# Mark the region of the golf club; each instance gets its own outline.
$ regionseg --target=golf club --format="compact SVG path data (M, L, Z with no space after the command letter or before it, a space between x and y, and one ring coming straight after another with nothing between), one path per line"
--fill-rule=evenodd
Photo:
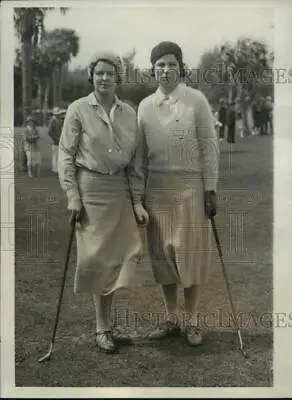
M73 240L74 236L76 220L75 218L72 218L70 222L71 228L69 242L67 250L65 265L64 271L61 284L61 291L60 293L55 322L54 328L50 345L48 353L44 356L37 361L41 363L42 363L50 360L52 353L56 335L57 325L58 327L59 318L61 307L66 278L69 262L72 245Z
M232 297L231 292L230 286L228 278L227 273L223 259L223 256L221 247L217 230L215 222L214 217L211 217L211 220L212 228L218 251L224 276L228 294L230 304L232 312L232 317L234 322L235 322L240 343L240 350L244 357L247 358L247 354L244 349L243 343L239 326L238 322L235 317L235 309Z

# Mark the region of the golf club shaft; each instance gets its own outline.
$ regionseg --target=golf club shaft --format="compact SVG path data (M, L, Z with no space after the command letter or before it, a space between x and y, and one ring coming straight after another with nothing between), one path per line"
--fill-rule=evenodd
M216 243L223 271L225 282L226 283L229 300L232 312L232 316L237 329L238 334L240 342L240 347L243 352L243 344L241 336L240 328L238 324L238 322L236 318L236 313L232 297L231 290L226 270L225 265L223 260L223 256L220 242L219 237L215 223L214 217L212 217L211 220L212 228Z
M57 328L59 320L59 318L61 307L63 296L66 278L68 268L72 244L74 236L75 228L75 220L73 219L71 223L71 229L68 247L66 257L65 266L62 279L61 285L61 289L59 297L55 322L54 328L51 341L51 344L53 344L55 340Z

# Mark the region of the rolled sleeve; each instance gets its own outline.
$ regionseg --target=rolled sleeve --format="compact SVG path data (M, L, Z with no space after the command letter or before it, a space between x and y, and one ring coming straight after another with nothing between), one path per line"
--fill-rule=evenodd
M200 153L201 157L203 178L204 183L204 187L206 191L212 190L216 191L217 187L218 178L219 170L219 149L218 138L213 123L212 114L211 109L207 100L203 93L200 93L199 104L196 115L197 136Z
M61 187L66 193L68 200L68 210L79 206L81 202L76 176L76 168L75 159L79 144L81 132L82 130L80 120L78 116L77 103L73 103L68 107L59 143L58 158L58 174Z

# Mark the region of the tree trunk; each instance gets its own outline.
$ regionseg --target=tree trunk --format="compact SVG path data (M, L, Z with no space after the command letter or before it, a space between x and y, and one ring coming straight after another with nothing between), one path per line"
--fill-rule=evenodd
M43 122L44 126L47 126L47 121L48 107L49 97L50 87L50 83L51 82L47 81L45 86L44 93L44 102L43 107L44 113L44 120Z
M53 70L52 80L53 90L53 107L56 107L58 102L57 96L58 94L57 84L58 80L58 68L56 65Z
M22 43L22 98L23 118L23 122L31 114L32 110L32 87L31 64L31 40L25 39Z
M43 125L43 82L40 80L39 79L38 86L38 93L39 111L39 121L40 125Z
M59 74L58 91L58 103L62 102L63 98L63 91L64 73L64 65L60 65Z

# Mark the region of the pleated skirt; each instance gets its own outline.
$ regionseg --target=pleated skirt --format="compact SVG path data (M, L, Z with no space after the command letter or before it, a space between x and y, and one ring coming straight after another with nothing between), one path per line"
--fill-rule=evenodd
M110 175L104 175L80 169L77 174L77 180L81 197L85 210L85 214L81 226L76 229L77 253L77 264L74 283L74 292L106 295L122 287L130 286L134 281L137 263L140 262L142 247L141 238L134 215L125 174L121 173Z
M207 281L209 268L212 256L211 223L205 215L204 202L204 190L202 178L191 173L175 173L149 173L146 186L145 205L150 217L150 222L147 228L147 240L152 269L155 281L160 284L180 284L184 287L189 287L193 285L204 285Z

